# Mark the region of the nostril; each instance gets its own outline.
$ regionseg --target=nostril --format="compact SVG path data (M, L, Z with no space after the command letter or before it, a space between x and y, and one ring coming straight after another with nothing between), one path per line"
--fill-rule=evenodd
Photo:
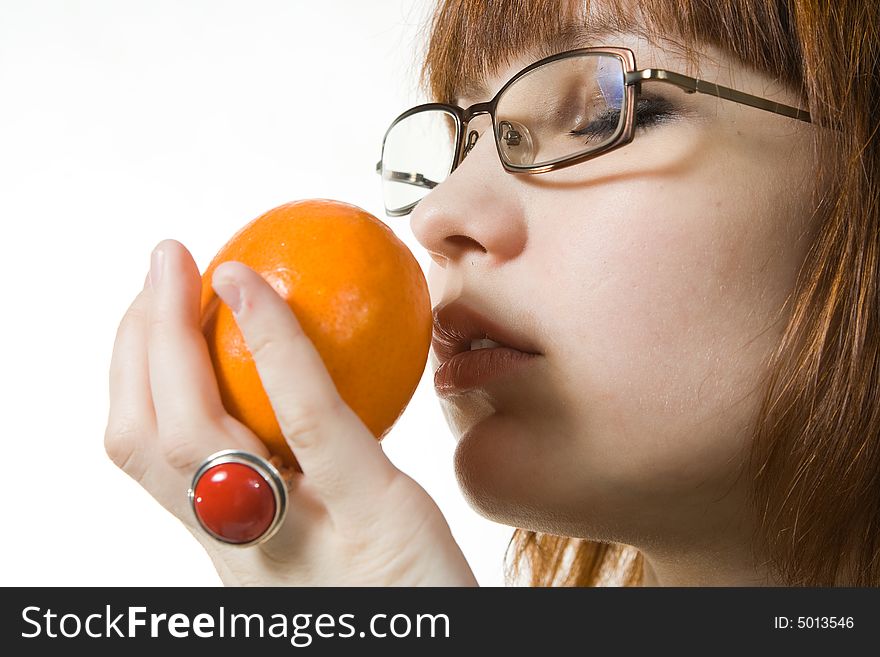
M486 253L487 249L473 238L463 235L456 234L454 235L447 236L444 241L451 247L458 251L462 251L471 248L475 245L483 252Z

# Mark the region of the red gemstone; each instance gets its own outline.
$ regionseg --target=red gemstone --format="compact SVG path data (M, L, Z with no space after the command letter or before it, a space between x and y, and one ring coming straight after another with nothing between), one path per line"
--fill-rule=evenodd
M224 540L233 543L248 543L260 537L271 526L276 510L275 495L267 482L255 469L240 463L223 463L210 468L199 478L194 490L194 507L199 520L208 530Z

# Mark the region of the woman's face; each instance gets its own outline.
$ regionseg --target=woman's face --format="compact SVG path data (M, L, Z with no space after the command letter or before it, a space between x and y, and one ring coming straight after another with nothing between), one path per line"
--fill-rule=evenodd
M482 137L461 165L417 206L410 220L415 236L432 255L429 283L435 308L457 301L530 338L542 355L509 374L440 401L457 441L455 462L458 481L473 507L495 521L546 532L642 545L671 533L715 536L740 530L746 482L737 479L761 397L761 378L784 327L784 307L809 243L810 190L815 173L810 124L707 95L686 93L668 84L647 82L642 93L668 100L671 115L637 131L633 143L581 164L539 176L505 173L496 153L488 117L478 116L471 125ZM707 50L698 77L798 107L798 97L713 50ZM616 37L604 44L632 47L639 68L657 67L692 74L680 56L633 37ZM490 97L458 98L462 106L488 100L508 78L537 57L523 56L485 81Z

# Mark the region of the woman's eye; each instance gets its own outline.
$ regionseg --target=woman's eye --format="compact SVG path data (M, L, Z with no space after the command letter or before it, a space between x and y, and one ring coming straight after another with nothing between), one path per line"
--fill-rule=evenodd
M635 118L635 128L645 128L674 119L676 115L671 103L661 99L642 98L636 105ZM581 127L571 130L570 135L580 137L586 137L588 141L608 139L618 128L620 117L620 110L608 109Z

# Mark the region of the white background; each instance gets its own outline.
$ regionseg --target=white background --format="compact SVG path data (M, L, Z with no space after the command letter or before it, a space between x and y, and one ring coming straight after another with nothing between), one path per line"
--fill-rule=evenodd
M391 224L427 271L428 259L412 235L407 221L384 217L375 167L387 123L405 108L422 101L416 81L430 4L421 1L205 0L1 0L0 7L0 213L2 220L0 331L4 471L0 481L2 503L1 585L219 585L210 561L184 527L109 461L102 447L108 408L108 370L115 333L124 311L143 284L152 247L163 238L176 238L189 248L202 271L223 243L245 223L283 202L314 197L336 198L362 207ZM513 530L478 517L461 498L452 470L453 439L441 413L427 370L414 398L383 444L392 460L424 486L444 512L481 585L502 585L502 553Z

